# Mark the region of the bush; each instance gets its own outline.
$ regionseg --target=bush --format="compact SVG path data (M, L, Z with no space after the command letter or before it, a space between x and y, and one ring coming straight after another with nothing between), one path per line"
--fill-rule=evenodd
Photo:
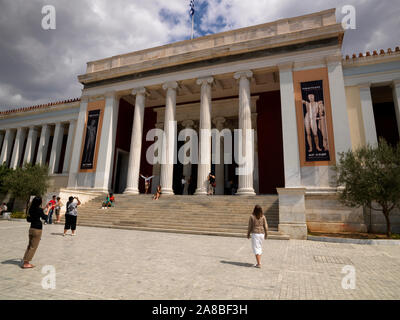
M26 213L24 212L14 212L11 214L11 218L16 219L25 219L26 217Z

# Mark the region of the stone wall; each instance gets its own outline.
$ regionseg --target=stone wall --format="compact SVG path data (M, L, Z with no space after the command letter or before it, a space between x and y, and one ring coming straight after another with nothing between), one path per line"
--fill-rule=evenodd
M369 209L347 207L340 203L336 195L306 195L306 199L305 203L306 209L306 221L309 232L323 232L330 233L353 232L363 232L384 233L386 232L386 223L383 214L378 211L372 211L372 216ZM392 232L395 233L400 233L400 211L396 210L391 216Z

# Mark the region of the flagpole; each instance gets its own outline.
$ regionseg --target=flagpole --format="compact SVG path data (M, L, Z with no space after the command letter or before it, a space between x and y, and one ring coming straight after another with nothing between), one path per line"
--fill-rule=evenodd
M194 13L192 16L192 24L191 35L191 39L193 39L194 29Z

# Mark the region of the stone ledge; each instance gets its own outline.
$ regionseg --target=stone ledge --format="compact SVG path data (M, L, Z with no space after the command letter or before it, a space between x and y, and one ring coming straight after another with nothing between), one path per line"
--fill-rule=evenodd
M400 246L400 240L385 240L363 239L359 239L337 238L325 237L311 236L307 236L307 240L314 241L326 242L335 243L347 243L351 244L372 245L383 245L396 246Z

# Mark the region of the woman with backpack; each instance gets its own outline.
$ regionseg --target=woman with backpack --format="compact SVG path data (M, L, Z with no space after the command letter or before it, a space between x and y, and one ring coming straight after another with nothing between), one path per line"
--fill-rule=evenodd
M262 208L257 204L254 209L252 214L249 219L247 237L249 240L251 235L252 247L253 251L256 257L257 264L253 266L261 269L261 262L262 248L263 240L267 238L268 227L266 219L263 213Z
M64 232L63 236L66 236L67 231L71 228L72 236L75 236L76 225L77 221L77 216L78 212L77 211L77 207L82 204L81 203L77 197L71 197L73 196L69 197L69 200L66 205L65 222ZM73 202L76 198L77 202Z
M47 221L47 215L41 207L42 203L42 197L35 197L32 201L28 211L27 220L31 225L29 231L29 242L25 254L23 258L23 263L22 268L25 269L33 268L35 266L29 263L32 260L40 242L42 233L42 223L41 219Z

